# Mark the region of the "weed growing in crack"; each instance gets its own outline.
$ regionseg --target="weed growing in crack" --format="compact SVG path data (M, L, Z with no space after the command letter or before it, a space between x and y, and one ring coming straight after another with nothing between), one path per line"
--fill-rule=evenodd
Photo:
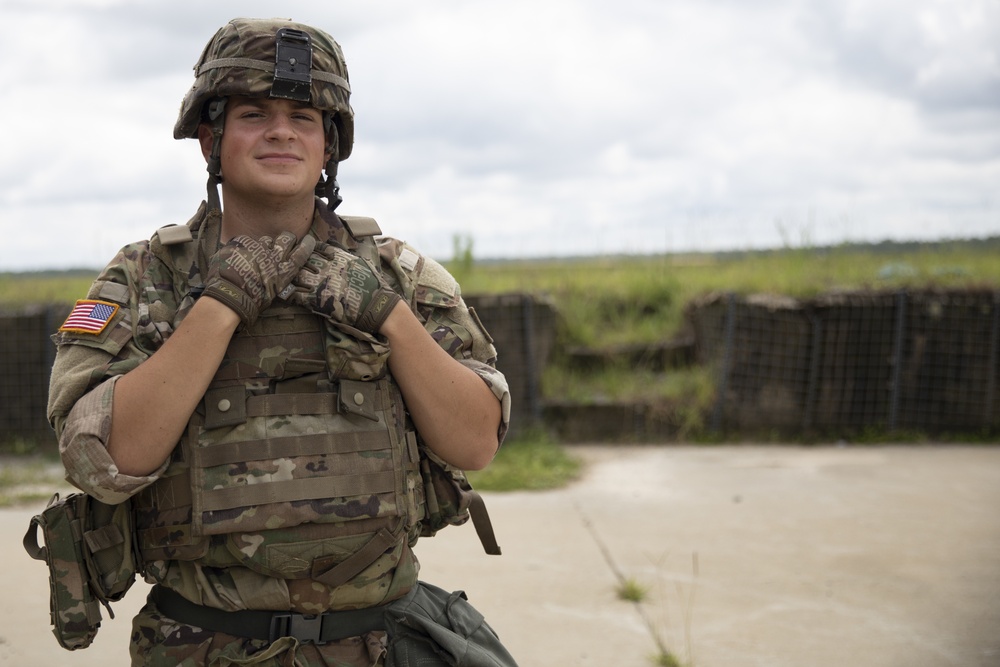
M697 551L691 553L691 577L687 584L680 578L673 577L673 599L677 601L683 627L683 641L686 657L682 660L666 649L663 636L668 634L666 606L666 601L661 608L661 621L655 624L651 618L647 622L657 644L659 653L651 657L651 663L657 667L695 667L692 648L692 618L699 573L699 560ZM665 601L671 597L662 573L665 557L652 563L661 576L658 588L660 598Z
M693 573L691 593L685 597L679 582L677 585L678 597L684 604L685 641L687 650L687 661L682 662L667 648L661 632L657 628L647 610L641 603L646 600L650 589L631 577L625 577L605 543L580 505L575 506L584 526L590 534L618 583L616 590L618 598L632 604L648 630L651 638L656 645L657 653L650 658L655 667L693 667L691 644L691 616L698 573L698 552L692 552L692 563Z
M621 600L634 603L642 603L647 597L650 589L633 578L625 578L620 581L616 590L618 598Z
M655 667L683 667L683 665L673 654L668 651L662 651L651 659Z

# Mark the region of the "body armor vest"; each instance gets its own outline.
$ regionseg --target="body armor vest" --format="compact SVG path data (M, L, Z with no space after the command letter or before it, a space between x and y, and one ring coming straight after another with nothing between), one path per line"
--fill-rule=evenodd
M388 348L376 338L294 306L274 302L251 327L240 329L230 342L222 363L160 478L134 497L137 543L143 560L194 560L211 567L245 566L264 575L288 579L310 578L336 588L370 567L373 575L398 563L406 547L448 525L460 525L471 517L487 553L500 554L482 498L469 486L463 472L449 468L418 442L398 388L387 372ZM202 208L187 226L162 228L151 243L151 252L173 270L175 290L194 296L202 285L198 265L205 266L218 241L218 220ZM380 232L374 219L341 217L360 254L379 267L379 254L372 237ZM404 296L409 300L417 286L403 286ZM194 298L180 300L189 309Z
M197 559L210 566L246 566L265 575L289 579L312 578L335 587L347 581L395 547L396 558L404 544L417 538L425 507L416 434L409 428L398 387L384 372L385 355L360 355L350 361L343 345L365 346L364 341L337 334L337 326L295 306L275 306L267 310L253 326L235 335L209 389L192 418L164 476L136 498L138 540L144 559Z

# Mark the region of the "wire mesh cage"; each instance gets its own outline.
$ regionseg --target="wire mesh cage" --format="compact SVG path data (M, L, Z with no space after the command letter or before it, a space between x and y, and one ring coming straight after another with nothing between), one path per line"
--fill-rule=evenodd
M998 329L1000 325L1000 292L990 290L922 291L840 293L803 301L779 297L713 295L695 304L687 313L696 335L699 360L717 367L717 398L712 425L719 430L774 431L850 435L868 430L888 432L902 431L935 434L991 434L997 432Z

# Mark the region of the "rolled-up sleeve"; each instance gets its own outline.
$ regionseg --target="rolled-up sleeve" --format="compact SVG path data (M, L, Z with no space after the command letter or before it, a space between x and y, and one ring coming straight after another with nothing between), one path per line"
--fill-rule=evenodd
M504 374L489 364L472 359L459 359L460 363L469 368L479 376L486 384L501 404L501 422L498 429L498 442L502 443L509 428L511 405L511 399L508 384Z
M148 476L133 476L121 474L107 451L107 442L110 434L113 404L114 386L120 376L110 378L96 386L77 401L62 423L61 434L59 441L60 453L66 472L66 477L69 482L102 502L117 505L154 482L166 468L167 462Z
M141 364L161 342L161 329L166 332L167 324L138 326L142 314L149 312L149 305L139 300L151 291L140 281L149 262L148 245L144 242L125 247L91 286L88 297L117 307L105 326L97 332L81 331L63 326L52 338L58 348L50 379L48 409L48 418L58 438L61 457L70 483L101 501L110 504L120 503L155 481L167 464L148 476L136 477L121 474L107 451L111 428L115 385L118 379ZM142 339L137 341L136 330L142 331Z

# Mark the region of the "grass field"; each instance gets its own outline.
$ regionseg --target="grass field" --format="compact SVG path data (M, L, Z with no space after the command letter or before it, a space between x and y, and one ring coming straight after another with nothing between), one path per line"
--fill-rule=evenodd
M1000 287L1000 238L986 240L916 244L847 245L829 248L801 248L759 252L482 263L456 271L465 293L531 292L549 294L559 311L565 327L565 344L603 346L632 342L648 342L668 338L681 326L684 306L694 297L715 291L728 291L740 294L771 293L803 298L834 290L945 287Z
M577 402L598 400L668 402L683 414L682 434L695 438L704 425L704 414L714 400L714 381L708 368L691 368L664 373L630 366L625 362L605 368L598 374L580 371L561 361L559 352L572 347L606 348L617 345L671 340L682 331L685 307L695 298L713 292L768 293L807 298L830 291L947 288L1000 288L1000 238L977 241L801 248L759 252L490 263L453 265L466 293L530 292L547 294L560 314L556 355L543 373L542 395Z
M678 326L684 306L694 296L714 291L730 291L742 294L765 292L806 298L830 290L941 287L1000 287L1000 237L987 239L918 244L890 243L812 248L793 248L767 251L539 260L475 261L466 257L461 261L445 262L459 280L465 294L493 294L509 292L529 292L549 295L566 321L572 338L582 344L601 344L658 339ZM13 308L34 303L69 303L84 296L98 269L30 273L0 273L0 307Z
M464 294L490 294L524 292L546 295L555 306L560 316L559 348L575 346L604 347L629 343L646 343L671 339L682 327L684 307L695 297L717 291L781 294L803 298L834 290L946 287L1000 287L1000 237L990 239L919 244L891 243L733 253L541 260L473 261L467 248L448 265L461 283ZM70 303L84 296L97 271L80 270L63 272L0 274L0 308L16 308L35 303Z
M694 297L715 291L782 294L802 298L833 290L947 287L1000 287L1000 237L980 240L930 243L890 243L813 248L807 247L768 251L547 260L475 261L470 247L456 244L455 260L447 263L462 285L464 294L527 292L546 295L556 307L560 321L557 348L596 347L669 340L681 330L684 308ZM554 395L574 397L599 395L620 398L650 393L667 398L707 392L705 379L697 376L647 377L627 367L609 369L599 377L583 378L557 364L546 371L545 385ZM31 274L0 274L0 307L17 308L31 303L70 302L84 296L96 270Z
M519 261L472 261L468 255L449 264L467 295L524 292L547 295L559 313L558 349L574 346L601 347L668 340L681 330L684 307L694 298L710 292L774 293L803 298L834 290L963 287L1000 289L1000 238L986 240L924 244L888 244L826 248L798 248L763 252ZM560 364L558 353L543 377L543 394L583 402L594 398L664 400L682 406L684 436L698 437L705 409L713 401L714 383L708 370L697 368L658 374L624 366L607 368L598 374L582 374ZM560 485L578 474L578 463L542 435L529 433L523 446L510 442L491 469L472 477L484 489L541 488ZM0 309L17 309L40 303L69 303L84 296L97 270L0 275ZM0 505L5 487L20 486L20 480L0 479Z
M98 270L83 270L79 270L18 273L0 273L0 308L13 309L32 304L71 303L86 296L87 290L98 274Z

